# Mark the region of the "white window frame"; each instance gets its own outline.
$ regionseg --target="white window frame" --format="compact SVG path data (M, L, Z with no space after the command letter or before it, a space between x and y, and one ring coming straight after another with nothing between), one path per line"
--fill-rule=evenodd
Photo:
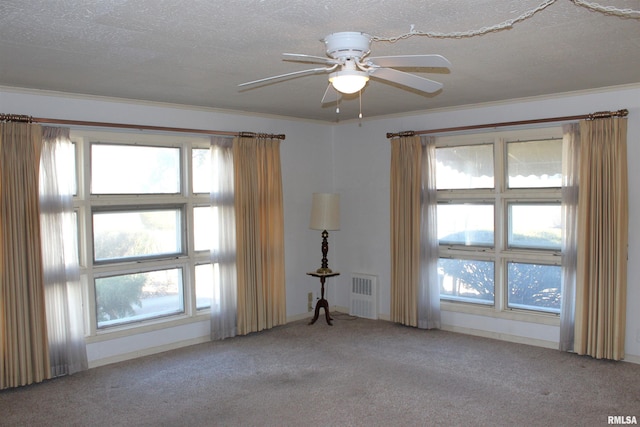
M478 246L440 245L439 256L445 258L463 258L494 262L495 277L494 282L494 304L473 303L441 299L442 310L514 320L553 325L559 325L559 314L551 312L508 307L508 285L506 281L507 262L512 261L517 262L561 265L561 250L544 249L509 248L507 243L508 221L508 202L561 203L561 188L507 189L506 146L507 142L519 142L562 138L561 126L528 129L512 129L501 131L492 131L469 134L456 134L437 136L435 148L494 143L494 189L466 189L438 190L438 203L457 202L491 203L495 206L494 219L494 247Z
M76 148L77 195L73 198L78 220L78 251L85 306L85 325L87 343L123 336L127 336L203 320L209 317L210 308L196 308L195 277L195 265L211 263L209 250L194 251L194 226L193 207L211 206L209 193L193 194L192 189L192 149L210 149L210 138L199 135L142 132L138 133L84 129L72 129L70 136ZM124 209L128 206L133 208L150 207L183 207L183 254L136 259L112 262L93 262L92 212L116 207ZM180 149L181 175L181 188L179 194L123 195L90 195L91 143L174 147ZM183 272L183 295L184 309L182 313L144 319L101 328L97 326L94 278L171 268L181 268Z

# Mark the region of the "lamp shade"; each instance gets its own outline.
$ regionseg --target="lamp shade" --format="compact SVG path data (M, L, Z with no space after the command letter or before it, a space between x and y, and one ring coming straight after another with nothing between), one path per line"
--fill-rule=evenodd
M318 230L339 230L340 226L339 212L340 210L340 201L339 194L331 193L313 193L310 224L308 228Z

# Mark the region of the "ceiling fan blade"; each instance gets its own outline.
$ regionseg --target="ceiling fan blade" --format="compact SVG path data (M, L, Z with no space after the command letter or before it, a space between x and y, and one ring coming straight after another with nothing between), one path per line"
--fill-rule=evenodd
M430 93L436 92L442 88L443 84L438 82L415 75L389 68L375 68L370 71L370 75L376 78L409 87L423 92Z
M412 55L390 56L371 57L366 59L366 63L370 65L382 67L422 67L445 68L450 68L451 64L445 57L435 54L431 54L427 55Z
M299 54L287 53L283 53L283 60L290 61L311 63L334 64L338 64L339 62L333 58L313 56L311 55Z
M292 72L275 76L273 76L257 80L244 83L237 85L240 87L255 86L268 83L273 81L282 80L314 74L322 73L326 73L334 70L337 66L336 64L332 67L323 67Z

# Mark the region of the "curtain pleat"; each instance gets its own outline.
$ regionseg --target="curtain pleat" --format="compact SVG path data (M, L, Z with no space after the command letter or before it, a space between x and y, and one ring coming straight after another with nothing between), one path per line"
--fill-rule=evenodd
M0 123L0 352L0 389L21 386L46 379L51 377L47 339L40 232L39 192L38 187L42 130L40 125L20 123Z
M237 322L238 334L242 335L263 330L286 323L286 307L284 257L284 227L283 204L279 140L268 138L242 138L235 138L233 144L236 228L237 296Z
M48 337L52 376L71 374L87 369L87 358L84 337L84 324L81 283L80 279L73 203L74 181L74 147L69 138L69 128L43 127L43 134L40 174L40 193L43 267Z
M390 182L391 236L391 320L405 325L423 328L440 328L439 291L437 280L437 256L435 172L435 147L433 139L414 137L402 137L391 140L391 178Z
M575 321L575 352L598 358L619 360L624 358L624 344L626 316L627 251L628 235L628 196L626 140L627 120L619 118L580 121L580 172L578 230L578 242Z
M577 256L577 228L579 185L579 166L580 142L579 123L563 125L562 206L562 296L560 318L560 328L559 351L573 351L574 345L575 317L575 299Z

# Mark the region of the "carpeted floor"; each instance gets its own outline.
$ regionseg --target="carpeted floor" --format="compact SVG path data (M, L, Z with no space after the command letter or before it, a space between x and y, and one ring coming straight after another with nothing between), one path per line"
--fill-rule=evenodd
M353 318L337 313L332 327L320 321L310 326L300 321L252 335L203 344L103 367L36 385L0 392L0 425L17 426L424 426L607 426L609 416L635 416L640 423L640 365L622 362L601 361L553 350L440 331L417 330L388 322Z

